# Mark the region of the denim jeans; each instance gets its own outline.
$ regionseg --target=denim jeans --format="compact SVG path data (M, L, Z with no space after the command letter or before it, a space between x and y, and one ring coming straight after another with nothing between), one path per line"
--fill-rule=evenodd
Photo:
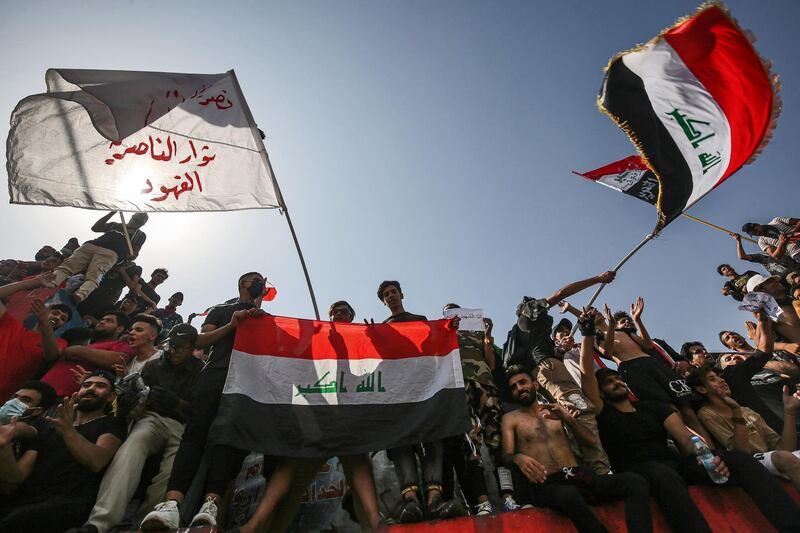
M414 486L422 486L427 487L434 485L441 487L442 477L443 445L441 441L423 443L418 445L395 448L387 451L388 456L393 462L401 490ZM416 455L420 460L422 468L423 484L418 483Z

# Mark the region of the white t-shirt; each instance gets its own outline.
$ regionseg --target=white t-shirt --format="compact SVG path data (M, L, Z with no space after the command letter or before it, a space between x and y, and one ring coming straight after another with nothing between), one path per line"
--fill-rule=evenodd
M790 223L790 217L776 217L770 221L769 225L773 226L782 233L788 233L794 228ZM800 260L800 240L794 240L787 243L786 250L786 254L788 255L796 261ZM758 246L766 253L769 246L777 247L777 239L761 236L758 239Z
M136 355L133 357L126 367L128 374L136 373L140 373L147 362L157 359L163 355L163 350L155 350L148 359L139 361Z

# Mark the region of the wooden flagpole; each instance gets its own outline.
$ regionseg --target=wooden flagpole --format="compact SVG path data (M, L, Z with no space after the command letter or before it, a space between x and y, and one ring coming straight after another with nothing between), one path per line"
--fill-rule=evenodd
M316 320L320 320L320 316L315 296L306 263L294 228L290 217L289 212L282 195L259 129L246 102L234 71L230 70L234 86L237 92L244 113L247 119L256 144L261 146L259 153L265 165L269 170L270 176L276 195L280 210L285 215L289 229L295 245L308 288Z
M130 256L134 256L134 252L131 239L128 230L124 215L122 211L119 211L120 218L124 236L127 244ZM121 260L124 258L118 258Z
M735 232L709 222L698 218L688 214L684 212L685 213L680 214L684 217L706 226L731 235L737 234L739 232ZM751 238L745 236L741 236L742 239L755 244L758 244L758 241Z

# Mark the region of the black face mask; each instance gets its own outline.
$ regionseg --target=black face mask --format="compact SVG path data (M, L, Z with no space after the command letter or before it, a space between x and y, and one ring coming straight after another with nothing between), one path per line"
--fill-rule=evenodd
M260 280L255 280L247 287L247 291L250 296L255 299L263 295L265 285L264 281Z

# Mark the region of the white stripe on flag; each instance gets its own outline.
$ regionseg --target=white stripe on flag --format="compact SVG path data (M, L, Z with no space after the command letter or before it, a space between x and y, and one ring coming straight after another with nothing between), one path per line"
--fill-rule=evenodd
M236 350L232 352L231 361L223 394L243 394L262 404L327 405L350 405L411 403L427 400L443 389L464 389L459 351L457 349L444 356L426 356L387 360L381 359L340 360L334 359L308 360L310 359L250 355ZM298 388L307 390L318 388L322 390L302 393ZM337 392L323 392L333 389ZM341 390L343 382L345 390Z
M730 125L723 111L709 92L688 68L674 49L663 39L654 44L650 42L643 50L626 54L622 59L625 65L642 80L654 111L678 147L691 171L694 185L692 193L686 204L687 208L715 186L728 167L731 154L731 138ZM701 133L691 141L681 124ZM701 156L708 162L715 161L717 156L721 158L718 163L710 166L701 164ZM684 116L681 123L669 113L677 111Z

